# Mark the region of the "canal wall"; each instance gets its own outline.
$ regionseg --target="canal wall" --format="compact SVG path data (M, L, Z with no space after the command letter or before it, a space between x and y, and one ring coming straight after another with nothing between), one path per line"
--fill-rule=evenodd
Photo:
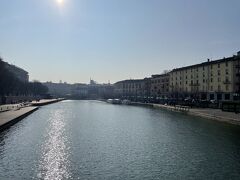
M33 106L42 106L54 103L59 102L65 100L64 98L59 98L57 99L44 99L37 101L32 101L31 104Z
M21 104L9 105L5 105L1 106L0 117L0 130L2 130L16 123L24 118L35 111L38 110L39 107L42 106L58 102L64 100L63 98L58 98L60 99L43 99L38 101L34 101L30 103L26 106L24 106Z
M135 102L131 102L130 105L140 106L149 107L154 107L152 103L145 103Z
M191 108L184 106L172 106L159 104L147 103L132 102L131 105L142 106L147 107L151 107L156 108L163 109L175 112L184 113L188 115L200 117L217 121L228 123L236 125L240 125L240 114L238 114L231 112L227 112L223 111L220 109L202 108Z
M0 130L1 130L5 129L21 120L38 109L38 107L26 107L16 110L8 111L0 113Z

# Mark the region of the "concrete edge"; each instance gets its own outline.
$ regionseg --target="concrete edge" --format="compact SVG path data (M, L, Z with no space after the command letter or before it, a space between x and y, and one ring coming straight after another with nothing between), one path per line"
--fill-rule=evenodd
M0 131L2 131L6 129L15 124L26 117L34 112L40 108L38 107L37 107L33 109L15 118L11 120L10 120L6 123L1 126L0 127Z
M183 111L175 110L174 108L165 106L165 107L163 106L153 105L154 108L164 109L170 111L179 112L177 113L182 113L193 116L200 117L213 120L220 122L228 123L231 124L236 125L240 125L240 121L237 120L233 118L224 117L213 115L202 113L187 111Z

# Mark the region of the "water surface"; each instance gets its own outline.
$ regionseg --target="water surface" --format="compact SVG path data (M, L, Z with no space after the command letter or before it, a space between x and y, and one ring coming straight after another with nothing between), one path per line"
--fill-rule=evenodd
M65 101L43 107L10 128L0 133L0 179L92 179L100 180L103 179L239 179L240 175L240 127L189 116L183 114L149 108L119 105L114 105L96 101Z

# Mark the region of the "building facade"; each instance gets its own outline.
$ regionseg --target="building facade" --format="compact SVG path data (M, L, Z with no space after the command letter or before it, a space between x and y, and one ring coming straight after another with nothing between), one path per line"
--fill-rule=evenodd
M170 95L174 98L181 99L190 97L195 99L208 100L215 100L219 101L224 100L234 100L239 92L239 60L240 56L239 55L231 57L213 61L208 60L208 61L203 63L185 67L174 69L170 72Z
M120 81L114 84L115 95L119 97L121 96L122 97L142 96L144 93L144 80L142 79L136 79L132 80L128 80Z
M151 81L151 87L150 91L151 97L158 98L167 98L169 95L169 75L168 73L166 74L156 75L152 75L150 79Z

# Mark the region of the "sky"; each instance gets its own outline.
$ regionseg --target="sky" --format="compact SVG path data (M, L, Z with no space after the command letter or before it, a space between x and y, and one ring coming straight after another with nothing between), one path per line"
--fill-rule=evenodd
M18 66L28 71L31 80L59 82L78 83L76 82L88 83L90 78L100 83L114 82L126 79L134 79L148 77L154 74L159 74L166 70L203 62L209 58L213 60L230 56L240 51L240 0L129 0L0 0L0 55L5 61Z

